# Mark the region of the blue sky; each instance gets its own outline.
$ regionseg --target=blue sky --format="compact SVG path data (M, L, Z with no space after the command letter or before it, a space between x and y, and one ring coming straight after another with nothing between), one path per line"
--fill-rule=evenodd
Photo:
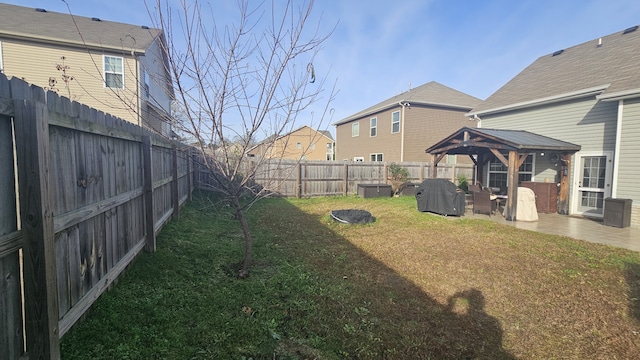
M316 0L314 10L318 20L322 14L321 26L326 30L337 24L335 31L316 58L315 69L318 77L328 76L329 82L336 80L339 92L331 106L334 110L333 118L325 126L353 114L387 98L430 81L435 81L482 99L486 98L540 56L640 24L640 0L406 0L400 1L376 0ZM73 14L126 23L152 25L143 0L65 0ZM67 5L61 0L0 0L8 3L60 12L68 12ZM206 1L202 3L210 3L216 13L225 14L236 4L236 0Z

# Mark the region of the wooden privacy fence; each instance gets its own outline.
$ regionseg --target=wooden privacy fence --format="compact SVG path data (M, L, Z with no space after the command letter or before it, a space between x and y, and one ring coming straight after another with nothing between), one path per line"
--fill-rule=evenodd
M49 359L59 358L59 340L142 250L155 251L155 235L172 216L177 216L180 206L187 201L193 186L191 152L164 140L137 126L26 83L16 78L9 80L0 73L0 359L38 358Z
M389 176L389 163L383 162L354 162L332 161L300 161L290 160L268 159L259 163L247 162L246 167L255 168L254 182L282 196L293 197L335 196L355 194L359 184L386 184ZM437 167L437 177L449 179L457 184L457 177L464 174L468 179L472 179L474 168L473 164L444 164ZM397 164L409 171L409 182L421 182L427 178L431 178L430 162L403 162ZM207 169L201 167L198 171L198 186L204 185L210 177Z

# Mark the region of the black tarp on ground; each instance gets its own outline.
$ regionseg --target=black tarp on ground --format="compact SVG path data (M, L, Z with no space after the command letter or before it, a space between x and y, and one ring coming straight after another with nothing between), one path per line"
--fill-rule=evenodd
M442 215L450 215L459 216L464 214L465 210L465 193L449 180L443 179L427 179L420 184L416 189L416 198L419 211L436 213Z
M335 210L331 211L331 217L335 220L344 223L355 224L366 223L370 223L375 220L371 213L365 210L349 209L344 210Z

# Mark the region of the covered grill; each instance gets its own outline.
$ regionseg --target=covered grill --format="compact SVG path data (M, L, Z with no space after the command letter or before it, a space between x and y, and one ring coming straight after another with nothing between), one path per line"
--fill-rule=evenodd
M459 216L464 214L465 210L465 193L449 180L443 179L425 179L416 189L416 194L417 206L419 211L436 213L442 215L450 215Z

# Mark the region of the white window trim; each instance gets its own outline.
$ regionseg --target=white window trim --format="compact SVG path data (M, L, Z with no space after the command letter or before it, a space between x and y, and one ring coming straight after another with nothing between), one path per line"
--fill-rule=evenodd
M352 124L352 137L358 137L359 135L359 122L356 122Z
M374 157L374 160L370 160L373 162L382 162L384 161L384 157L383 153L371 153L369 158ZM382 158L381 160L377 160L378 156L379 154Z
M3 45L1 40L0 42L0 73L4 73L3 53Z
M296 145L296 149L300 150L301 148L302 150L302 146L301 142L297 142Z
M400 111L396 111L392 113L391 126L391 132L392 134L399 133L401 132L400 115ZM393 127L396 122L398 125L398 131L394 131ZM394 114L398 114L398 120L396 121L394 121Z
M377 117L374 117L370 119L370 137L376 137L377 135ZM375 122L375 125L372 124ZM374 133L373 135L371 134Z
M150 97L149 76L146 70L142 69L141 70L141 84L143 97L148 100ZM123 78L124 80L124 75Z
M353 160L355 162L364 162L364 157L354 157Z
M125 76L124 72L125 62L123 57L108 55L103 55L103 71L104 77L103 86L104 88L117 89L121 90L125 89ZM107 57L112 58L117 58L121 59L122 63L122 71L121 73L113 72L107 72L106 67L106 59ZM122 87L118 88L112 87L107 86L107 73L118 74L122 75Z
M508 182L508 169L505 171L491 171L491 163L494 162L502 163L497 159L491 159L487 164L486 179L486 183L485 181L486 186L490 186L490 174L494 173L498 174L501 173L507 174L507 186L511 186ZM522 174L531 174L531 182L535 181L536 158L535 154L530 154L532 157L532 167L531 171L519 171L519 176ZM508 154L502 154L505 155L508 157Z

